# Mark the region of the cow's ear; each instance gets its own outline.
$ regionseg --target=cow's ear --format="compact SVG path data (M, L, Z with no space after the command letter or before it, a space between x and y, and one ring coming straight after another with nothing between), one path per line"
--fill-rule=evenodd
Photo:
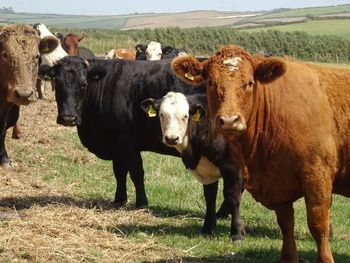
M160 104L159 101L152 98L148 98L148 99L143 100L140 105L141 105L142 110L146 113L147 117L152 118L157 116L158 115L159 107Z
M90 80L99 80L103 78L106 75L107 71L107 70L103 65L99 64L98 65L88 68L87 77Z
M39 52L42 54L46 54L50 53L58 47L60 43L59 44L59 40L56 37L52 36L47 36L40 40L39 47Z
M202 105L198 104L193 104L195 105L190 105L190 116L193 121L198 122L199 122L203 115L204 117L205 113L205 110Z
M139 52L144 53L146 49L146 45L139 44L135 46L136 51Z
M177 76L188 84L197 86L204 82L204 77L205 71L203 70L204 68L205 60L204 62L200 62L194 57L189 55L185 55L183 56L179 56L173 59L171 63L172 70Z
M266 84L271 82L284 75L287 70L287 65L283 60L276 58L265 58L267 59L263 59L263 61L259 63L256 69L254 74L254 78L260 82Z
M165 46L167 47L162 48L162 53L164 54L168 54L172 52L173 51L173 47L169 46Z
M39 68L38 74L39 78L43 80L52 79L55 77L55 73L54 68L48 65L41 65Z

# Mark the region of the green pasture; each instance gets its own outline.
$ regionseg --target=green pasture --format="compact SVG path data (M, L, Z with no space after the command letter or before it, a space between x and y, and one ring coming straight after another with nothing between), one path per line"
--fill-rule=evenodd
M152 216L147 222L139 222L134 225L115 225L109 230L124 233L127 238L137 243L141 243L151 239L157 244L180 251L182 262L262 262L278 262L281 245L281 236L274 213L253 200L249 193L244 192L241 207L241 212L247 233L245 240L232 243L229 238L230 220L226 219L218 222L216 233L213 237L205 237L199 234L202 226L205 209L202 187L184 168L180 159L148 152L142 154L144 163L146 192L147 192ZM82 200L97 199L113 201L115 188L115 180L112 171L111 162L99 160L95 157L93 162L81 163L76 157L67 155L66 150L57 143L48 156L48 162L43 164L41 176L47 181L70 186L70 195ZM334 196L332 212L332 218L334 237L331 244L335 262L350 262L350 218L349 199L339 196ZM304 202L300 199L295 205L296 231L295 229L299 257L307 262L314 262L316 258L316 246L307 228ZM86 151L77 137L75 130L69 130L60 136L70 143L72 148L82 152ZM130 205L135 202L134 188L128 179L128 191ZM217 207L222 203L221 184ZM163 262L167 261L167 255L163 255L165 259L158 262Z
M346 19L342 20L324 20L310 21L303 23L299 23L284 25L273 26L265 27L250 29L245 29L242 31L249 32L254 32L270 30L277 30L287 32L299 31L303 31L311 35L333 35L342 37L346 39L350 40L350 19Z
M295 17L299 17L312 16L319 16L331 14L335 14L348 13L350 12L350 4L346 4L344 5L340 5L323 7L305 8L293 9L288 11L282 12L276 12L267 14L260 16L259 15L259 19L272 18ZM283 4L281 1L281 5L283 8Z

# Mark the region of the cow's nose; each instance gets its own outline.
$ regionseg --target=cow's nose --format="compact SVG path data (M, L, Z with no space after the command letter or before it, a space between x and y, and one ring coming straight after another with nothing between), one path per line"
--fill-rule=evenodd
M165 135L164 138L166 144L171 145L176 145L178 142L179 141L179 137L177 136L169 135Z
M70 115L61 115L57 117L57 123L65 126L73 126L77 125L77 117Z
M217 116L215 124L217 129L221 130L226 131L231 131L241 133L245 131L246 130L246 126L241 114L235 114L233 115L225 115Z
M31 88L23 87L18 87L16 88L15 89L15 93L18 98L27 99L29 99L33 94L34 93L32 89Z

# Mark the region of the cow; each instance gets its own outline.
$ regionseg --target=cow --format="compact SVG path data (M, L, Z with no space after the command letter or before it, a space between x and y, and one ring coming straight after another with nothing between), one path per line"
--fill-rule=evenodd
M112 160L113 168L117 183L117 188L114 201L117 206L122 206L127 202L126 179L128 171L136 190L136 208L148 207L148 202L144 186L144 173L140 151L148 151L175 156L179 156L177 150L162 143L162 138L159 120L148 118L140 106L141 101L151 97L160 98L172 90L188 94L195 93L194 89L180 80L171 73L170 60L164 60L151 62L145 61L120 60L91 59L86 61L78 57L65 57L52 67L44 66L40 67L39 74L54 77L56 88L56 99L58 111L57 123L66 126L76 126L80 140L87 149L101 159ZM210 233L212 226L206 223L203 228L202 233ZM204 93L205 86L201 86L197 92ZM225 202L219 211L225 210Z
M224 183L224 194L226 207L231 215L231 234L232 240L242 240L244 235L244 230L239 211L242 186L242 178L237 161L229 143L224 139L223 135L214 132L207 114L207 106L205 94L197 94L186 96L183 93L170 91L163 98L159 99L150 98L142 101L141 107L150 118L159 116L160 124L164 143L170 147L174 147L179 153L186 168L190 170L198 181L203 184L204 193L206 204L206 209L205 222L209 225L202 228L205 231L210 230L209 234L211 234L216 224L216 199L218 187L218 179L222 176Z
M68 55L65 50L61 46L60 41L55 35L51 33L45 25L41 23L37 23L32 26L38 33L41 39L39 47L40 57L40 65L48 65L52 66L55 62L64 57ZM42 80L38 78L36 85L38 96L39 99L43 99ZM54 89L53 84L51 89Z
M15 24L4 27L0 34L0 165L7 167L11 167L11 162L6 151L5 142L6 130L10 127L15 125L18 119L20 105L27 105L32 102L36 101L35 84L38 72L39 50L38 52L39 41L39 37L35 30L28 26L23 24Z
M150 41L149 43L145 45L139 44L135 46L136 54L135 59L138 60L146 60L150 61L164 59L171 59L177 56L186 54L185 53L185 52L179 50L173 47L169 46L162 47L161 43L160 43L156 41Z
M134 50L130 49L122 48L118 48L116 49L112 49L108 52L106 54L105 59L128 59L135 60L135 58L136 54Z
M79 42L86 36L83 32L80 36L75 35L77 34L70 33L64 37L62 44L62 48L71 56L79 56L83 58L84 59L94 58L95 57L94 53L90 50L84 47L79 46Z
M241 156L249 172L244 179L245 187L255 199L266 207L275 211L283 237L283 241L280 262L298 262L298 258L294 233L294 219L293 202L304 196L306 207L308 228L317 244L317 262L334 262L329 243L330 223L330 213L332 193L350 197L350 141L349 126L350 98L349 94L350 78L350 70L309 64L295 60L273 57L267 58L251 55L239 46L229 45L220 49L206 61L198 62L193 56L187 56L173 60L172 69L181 79L193 85L206 83L209 112L216 131L223 134L227 140L241 148Z

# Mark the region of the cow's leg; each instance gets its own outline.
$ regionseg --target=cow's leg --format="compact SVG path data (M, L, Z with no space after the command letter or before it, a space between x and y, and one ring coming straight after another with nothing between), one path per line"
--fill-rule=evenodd
M283 242L280 261L282 263L298 263L298 257L297 253L295 240L294 235L294 213L293 204L291 203L278 207L275 211L277 217L277 221L281 230L283 238Z
M229 217L227 216L229 216L231 212L226 201L224 200L216 214L217 219L225 219Z
M201 232L205 234L213 234L214 229L216 225L216 201L218 186L218 182L214 182L214 183L207 185L203 185L204 194L206 203L206 211L204 224Z
M128 170L127 169L124 162L119 160L113 160L113 169L117 184L114 203L119 207L125 205L127 201L127 192L126 183Z
M3 136L0 137L0 165L6 167L11 167L11 163L6 150L5 145L5 140L6 132L5 132L4 131Z
M325 175L320 177L316 176L311 176L307 183L305 191L306 193L305 200L307 212L307 220L309 229L313 237L317 244L318 253L317 262L321 263L333 263L334 261L331 251L329 242L330 228L330 211L332 199L332 183L330 178ZM326 171L321 171L324 173Z
M36 82L36 90L38 94L38 99L43 99L42 84L42 80L38 78Z
M245 232L242 220L241 219L239 210L241 197L242 187L242 175L241 171L234 166L233 163L226 163L226 167L221 167L220 171L223 178L223 193L225 201L227 208L230 212L231 216L231 237L233 241L237 240L241 240L244 238Z
M140 208L144 208L148 207L148 202L147 197L145 192L144 179L144 173L142 160L140 152L136 151L135 152L130 154L129 157L128 161L129 165L128 166L128 171L129 169L131 179L135 187L136 195L136 207Z
M12 138L15 139L19 139L21 136L20 126L19 121L17 121L14 126L12 132Z
M19 139L21 134L19 120L19 116L20 110L19 106L15 105L13 105L10 109L9 113L8 114L8 127L12 127L13 126L12 134L12 138L17 139Z

